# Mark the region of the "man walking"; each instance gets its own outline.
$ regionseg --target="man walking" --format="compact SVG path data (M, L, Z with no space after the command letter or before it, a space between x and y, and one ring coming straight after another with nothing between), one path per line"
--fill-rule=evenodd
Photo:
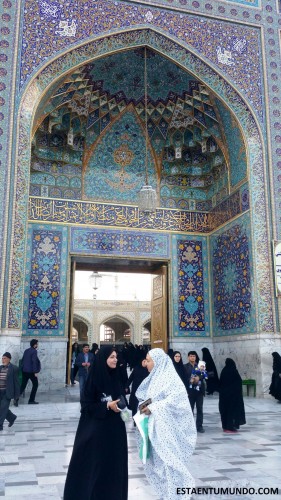
M30 347L24 351L22 362L22 382L20 390L21 395L25 390L28 380L31 380L32 384L32 388L29 399L28 404L39 404L35 400L36 393L38 388L38 380L37 376L41 369L41 364L37 354L38 340L32 339L30 342Z
M205 382L202 375L194 375L194 372L197 367L196 360L197 355L196 351L189 351L188 356L188 363L184 365L187 374L188 386L188 394L191 407L193 412L196 404L196 422L197 432L204 433L205 431L203 427L203 399L205 395Z
M2 364L0 367L0 431L4 430L3 429L3 424L5 419L9 421L8 427L11 427L14 423L17 417L16 415L12 413L9 407L11 399L17 399L19 396L20 390L18 374L18 367L11 363L11 355L9 352L5 352L2 357Z
M78 368L79 381L80 391L80 398L82 395L84 386L87 379L89 369L92 364L94 360L94 354L90 352L89 351L89 344L83 344L83 352L82 352L77 355L75 363Z

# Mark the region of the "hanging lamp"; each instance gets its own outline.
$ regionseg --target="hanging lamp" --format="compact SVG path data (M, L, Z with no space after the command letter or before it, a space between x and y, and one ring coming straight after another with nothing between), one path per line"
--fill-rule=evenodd
M144 87L145 109L145 183L142 187L139 193L138 198L138 204L139 210L146 213L150 213L156 210L157 201L157 197L155 189L148 183L148 141L147 114L147 50L145 46L144 51Z

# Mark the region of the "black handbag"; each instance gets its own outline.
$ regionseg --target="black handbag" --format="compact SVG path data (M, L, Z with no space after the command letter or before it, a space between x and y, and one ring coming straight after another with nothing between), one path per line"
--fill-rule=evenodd
M119 399L119 403L118 401L117 405L120 410L124 410L127 406L127 402L126 398L122 395L120 395L118 399Z

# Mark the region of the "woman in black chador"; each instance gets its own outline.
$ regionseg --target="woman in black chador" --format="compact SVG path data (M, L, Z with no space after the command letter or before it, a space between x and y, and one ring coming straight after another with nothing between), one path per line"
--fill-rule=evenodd
M206 370L208 373L208 379L206 379L207 387L207 394L211 396L214 392L219 391L219 379L214 361L210 352L208 348L204 347L203 349L202 347L202 359L206 364Z
M132 383L130 398L129 399L129 406L132 411L132 415L136 414L138 410L139 402L135 394L139 386L142 382L149 374L149 373L146 367L146 358L145 360L146 355L144 350L142 358L140 356L138 363L135 367L131 373L126 386L125 392L129 394L129 388Z
M127 438L125 425L121 418L118 406L119 397L123 393L119 372L116 368L117 364L117 354L115 350L107 345L98 352L89 373L81 403L81 415L75 439L73 451L67 475L63 500L127 500L128 494L128 461Z
M220 378L219 397L219 408L223 431L227 433L236 433L240 426L246 423L242 387L242 380L239 374L235 362L230 358L225 359L225 366L222 370Z
M279 353L275 352L272 353L273 361L273 370L271 384L269 388L269 394L270 394L276 399L280 402L281 402L281 357Z
M189 380L188 380L186 371L183 364L181 353L178 351L174 351L173 353L173 357L172 359L174 367L177 373L181 379L187 390L189 385Z

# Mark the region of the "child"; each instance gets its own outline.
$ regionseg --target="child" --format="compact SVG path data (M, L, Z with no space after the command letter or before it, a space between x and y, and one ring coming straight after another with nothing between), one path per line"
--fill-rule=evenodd
M199 391L202 384L202 380L204 380L208 379L208 375L206 369L206 363L203 361L199 361L197 366L194 367L191 375L189 388L193 388L195 390ZM196 383L194 380L195 377L200 377L200 380Z

